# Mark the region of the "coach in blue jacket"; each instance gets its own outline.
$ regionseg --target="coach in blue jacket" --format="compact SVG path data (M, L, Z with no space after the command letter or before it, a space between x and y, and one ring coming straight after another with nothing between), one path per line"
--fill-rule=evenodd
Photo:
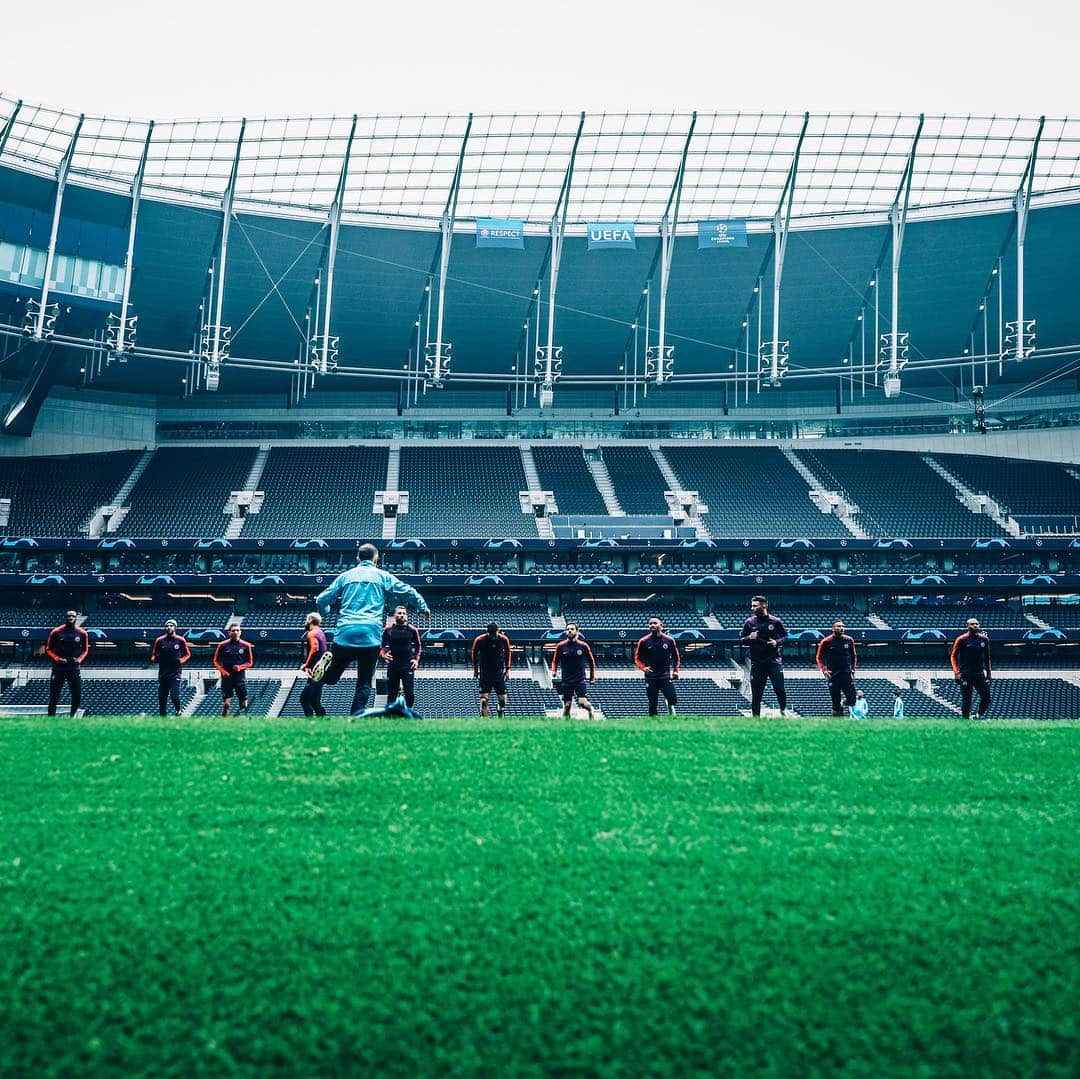
M329 615L332 603L339 600L340 610L335 630L332 658L323 677L325 683L335 685L354 660L357 665L357 683L350 711L351 716L361 715L367 706L373 677L379 658L387 606L409 600L418 607L426 621L430 619L430 609L421 595L392 574L377 567L379 552L373 544L363 544L357 551L358 565L340 574L317 598L317 606L324 617Z

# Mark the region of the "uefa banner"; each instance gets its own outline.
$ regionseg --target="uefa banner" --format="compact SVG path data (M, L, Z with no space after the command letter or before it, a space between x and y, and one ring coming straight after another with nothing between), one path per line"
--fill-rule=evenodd
M721 221L703 221L698 223L698 249L746 248L748 245L745 219L732 219Z
M485 248L524 249L524 240L523 221L512 219L477 219L476 224L476 248Z
M635 232L635 224L628 222L587 223L588 251L608 249L636 249Z

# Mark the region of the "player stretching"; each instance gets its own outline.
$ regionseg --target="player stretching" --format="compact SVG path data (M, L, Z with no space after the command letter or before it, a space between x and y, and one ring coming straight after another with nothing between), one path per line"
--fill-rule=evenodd
M751 670L751 699L753 716L759 717L766 680L772 683L781 715L786 715L787 700L784 679L782 648L787 638L786 628L780 619L769 614L767 600L763 595L752 596L752 616L745 621L739 642L749 647Z
M963 718L970 719L973 690L977 690L979 696L978 717L983 718L988 710L991 702L990 680L992 675L989 640L987 635L980 631L980 622L975 618L969 618L966 623L967 631L955 639L950 655L950 660L956 681L961 686L961 709Z
M165 622L165 633L157 638L153 643L150 655L150 662L158 664L158 707L160 716L166 716L166 701L171 699L175 712L178 716L182 710L180 687L182 666L191 658L191 652L186 639L176 633L177 623L173 618Z
M507 680L512 660L510 640L500 631L499 623L493 621L487 625L487 632L476 637L472 646L472 662L474 677L478 679L480 710L481 718L490 716L489 699L491 691L496 692L498 716L503 718L507 704Z
M325 672L325 665L319 670L320 661L328 652L327 638L321 627L322 617L317 611L307 614L304 638L303 638L305 653L302 665L302 669L308 680L300 695L300 703L305 716L326 716L326 711L321 702L322 682L313 676L317 669L320 675Z
M66 611L65 622L49 633L44 651L52 663L49 685L48 715L55 717L63 685L67 683L70 693L70 715L75 716L81 704L81 665L87 657L89 650L89 637L86 631L77 625L77 611Z
M357 665L357 682L350 710L352 718L363 714L371 692L371 683L379 658L387 601L391 598L410 601L419 607L426 621L430 619L430 610L422 596L392 574L377 567L379 552L373 544L362 544L357 551L358 565L342 573L317 598L316 603L322 616L329 614L332 602L340 601L340 611L335 632L334 645L322 681L333 686L338 682L347 668L355 661Z
M414 691L415 675L422 653L420 633L416 628L408 623L408 613L405 605L398 605L394 610L392 623L383 630L380 656L387 662L387 705L396 700L399 695L404 696L406 706L412 711L415 698Z
M580 705L584 708L589 718L593 718L593 707L586 695L586 680L593 685L596 680L596 666L593 654L588 644L579 638L577 624L567 623L565 630L565 639L559 642L555 649L551 667L551 675L555 678L561 666L562 672L561 694L564 706L563 717L570 717L573 699L576 695Z
M675 640L663 632L663 623L659 617L654 616L648 619L648 633L637 641L633 658L636 666L643 671L650 717L657 717L659 697L662 691L668 706L669 713L674 717L677 697L673 681L679 677L680 657Z
M857 656L854 638L845 634L845 626L842 620L837 619L832 625L832 633L820 640L816 655L816 663L827 681L832 703L832 716L843 717L842 703L851 709L856 700L854 677L857 665Z
M227 638L219 643L214 653L213 662L221 676L222 716L230 716L231 698L235 692L240 709L246 715L248 711L249 698L246 680L246 671L254 665L254 655L252 646L241 638L241 627L236 623L229 625Z

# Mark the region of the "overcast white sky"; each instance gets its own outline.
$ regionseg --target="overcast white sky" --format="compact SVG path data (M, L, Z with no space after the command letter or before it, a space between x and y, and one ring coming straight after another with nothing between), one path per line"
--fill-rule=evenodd
M55 0L5 19L0 88L8 96L95 114L160 118L370 113L651 110L898 111L1060 116L1080 114L1077 68L1080 5L1059 0L910 0L900 3L841 0L740 0L735 4L697 0L546 0L525 5L506 0L409 0L376 4L359 0L181 0Z

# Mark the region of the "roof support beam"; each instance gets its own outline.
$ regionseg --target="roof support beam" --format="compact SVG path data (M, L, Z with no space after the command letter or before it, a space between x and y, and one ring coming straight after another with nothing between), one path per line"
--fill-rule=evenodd
M321 332L314 341L314 368L320 374L326 374L337 357L337 339L331 337L331 318L336 257L338 246L342 208L358 117L354 113L334 199L329 214L329 237L326 252L325 279L326 287L322 314L323 322Z
M581 111L578 127L556 205L553 214L550 227L551 243L549 253L549 289L546 348L538 351L536 358L537 368L543 365L541 379L541 391L551 393L556 376L555 365L557 357L561 364L561 348L556 358L556 348L554 344L554 327L557 285L567 218L570 192L576 156L585 121L585 113Z
M440 387L448 370L452 345L443 341L445 298L445 289L464 160L474 115L469 113L467 123L446 205L440 221L439 262L439 275L437 301L435 342L428 341L426 358L428 380L433 387Z
M67 178L84 118L81 114L73 135L57 170L57 189L55 198L41 294L36 309L32 311L31 335L38 341L51 334L51 327L54 319L50 319L47 334L46 321L49 300L50 282L54 265L56 242Z
M1016 218L1016 322L1007 326L1015 340L1013 356L1021 362L1034 349L1035 331L1035 319L1025 320L1024 295L1024 249L1030 202L1038 150L1045 123L1045 116L1041 116L1027 164L1014 199Z
M658 343L650 358L650 349L646 349L646 379L652 373L656 386L662 386L670 377L674 359L673 346L666 346L666 306L671 264L674 248L688 152L696 125L697 114L694 110L683 147L680 162L665 211L660 223L660 288L658 322Z
M123 290L119 320L111 334L112 339L109 343L115 356L121 359L125 351L130 351L134 344L136 315L129 321L128 314L136 232L141 193L150 144L154 128L154 122L150 121L138 167L132 185L128 241L125 258Z
M899 271L913 179L915 157L924 124L924 115L920 114L919 121L901 180L889 212L891 232L891 321L887 344L888 366L888 377L897 379L907 351L906 335L899 332Z
M766 385L779 387L787 360L788 343L779 341L780 309L780 289L793 205L793 199L800 155L810 116L809 112L804 112L803 122L786 180L773 220L774 249L773 256L773 288L772 339L764 347L768 350L769 374Z
M223 196L222 205L223 216L217 260L214 270L216 276L213 286L210 321L206 329L206 386L208 390L217 390L221 363L227 357L231 327L222 327L223 301L227 262L228 243L236 184L247 119L242 119L229 180Z
M8 118L0 132L0 156L2 156L8 140L13 129L23 103L21 98L16 103L15 107L12 113Z

